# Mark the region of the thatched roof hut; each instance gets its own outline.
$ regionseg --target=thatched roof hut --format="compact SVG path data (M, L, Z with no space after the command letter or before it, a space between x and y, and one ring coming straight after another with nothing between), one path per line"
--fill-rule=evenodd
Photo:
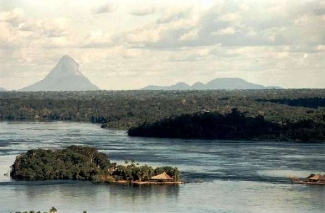
M309 177L308 178L309 181L317 182L318 181L325 181L325 176L319 175L321 174L316 174L316 175Z
M169 176L166 172L164 172L158 175L154 176L153 177L152 175L151 180L158 180L162 181L171 180L175 180L173 178Z

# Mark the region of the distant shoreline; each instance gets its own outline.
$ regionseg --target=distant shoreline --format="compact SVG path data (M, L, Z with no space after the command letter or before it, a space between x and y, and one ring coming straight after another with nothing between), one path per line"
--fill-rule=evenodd
M236 108L233 108L230 113L222 114L215 112L201 112L189 114L185 114L160 120L152 123L144 123L136 127L133 127L128 130L128 136L146 137L167 138L194 139L208 139L231 140L253 140L288 141L292 141L304 143L321 143L325 142L325 124L316 122L309 119L296 122L292 122L288 121L280 123L273 122L265 120L263 115L258 115L250 118Z

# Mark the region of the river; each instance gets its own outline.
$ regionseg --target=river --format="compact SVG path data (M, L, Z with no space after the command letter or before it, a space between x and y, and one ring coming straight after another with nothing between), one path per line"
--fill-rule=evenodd
M125 131L101 129L98 125L83 123L55 122L0 122L0 212L11 212L33 210L47 211L53 206L61 213L81 212L85 210L89 213L102 212L186 212L255 213L272 212L301 213L306 212L323 213L325 209L325 186L311 186L291 184L287 177L292 176L305 177L312 173L325 173L325 144L309 144L285 142L227 141L205 140L162 139L133 137L128 137ZM155 166L169 165L178 167L184 180L192 182L178 186L123 186L117 185L95 184L85 181L37 181L31 182L11 180L9 176L2 175L8 173L16 155L34 148L62 148L73 144L92 146L107 154L112 162L124 163L125 160L134 160L139 163Z

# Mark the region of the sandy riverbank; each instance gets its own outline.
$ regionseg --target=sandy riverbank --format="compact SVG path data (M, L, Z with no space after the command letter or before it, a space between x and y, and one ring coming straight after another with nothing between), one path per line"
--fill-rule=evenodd
M184 182L180 181L174 181L164 182L148 181L130 181L124 180L120 180L118 181L117 181L111 183L126 185L175 185L184 184Z

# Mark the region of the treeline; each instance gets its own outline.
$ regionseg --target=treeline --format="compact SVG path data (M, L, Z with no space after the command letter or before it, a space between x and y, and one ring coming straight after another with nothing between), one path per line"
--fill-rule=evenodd
M108 179L112 177L117 181L121 180L136 181L148 181L152 178L151 177L162 173L165 172L170 176L176 181L180 181L180 173L177 167L166 166L154 168L150 166L146 165L140 166L133 161L130 164L126 163L128 165L114 165L113 167L113 171L108 174L111 176L101 176L102 179L96 180L99 182L109 182L112 180Z
M52 180L56 179L77 180L91 180L96 176L101 174L109 168L111 164L104 153L97 152L96 148L75 146L70 146L65 149L53 150L36 149L30 150L26 153L22 155L18 155L14 163L11 167L12 169L10 174L13 179L34 180Z
M136 127L131 128L127 131L129 136L157 137L172 138L191 138L214 139L243 140L285 140L309 142L325 142L325 125L311 120L305 120L294 122L287 121L277 123L265 120L263 115L258 115L254 117L248 117L237 109L235 107L230 113L222 114L215 112L206 112L190 114L186 114L166 119L152 123L144 123Z
M115 163L111 163L105 154L92 147L78 146L73 145L64 149L52 150L36 149L30 150L23 154L17 156L15 161L11 168L10 176L14 179L21 180L88 180L94 182L115 182L120 180L133 181L139 180L140 181L150 180L152 176L165 172L176 181L178 181L180 177L180 173L177 168L167 166L154 168L146 165L140 166L133 161L129 164L123 165L118 165Z
M26 211L20 212L22 211L17 211L14 213L43 213L40 211L29 210L31 211ZM59 211L54 207L52 207L49 212L42 212L45 213L56 213ZM88 212L84 210L83 213L87 213Z
M218 112L222 114L229 113L232 108L237 108L248 116L252 117L258 114L263 114L265 119L274 122L280 122L288 120L294 122L310 119L318 123L325 122L325 107L320 107L316 108L312 107L291 106L273 101L265 101L268 100L283 99L294 100L304 98L312 99L316 97L325 99L325 90L238 90L230 91L226 90L206 91L98 91L76 92L0 92L0 120L27 121L78 121L98 123L104 123L103 127L126 129L137 126L145 122L154 122L166 118L183 114L189 114L202 111L211 111Z
M318 97L315 97L311 98L303 98L291 99L287 98L277 99L256 99L257 101L262 102L269 102L283 104L291 106L298 106L312 108L316 109L319 107L325 107L325 98Z

